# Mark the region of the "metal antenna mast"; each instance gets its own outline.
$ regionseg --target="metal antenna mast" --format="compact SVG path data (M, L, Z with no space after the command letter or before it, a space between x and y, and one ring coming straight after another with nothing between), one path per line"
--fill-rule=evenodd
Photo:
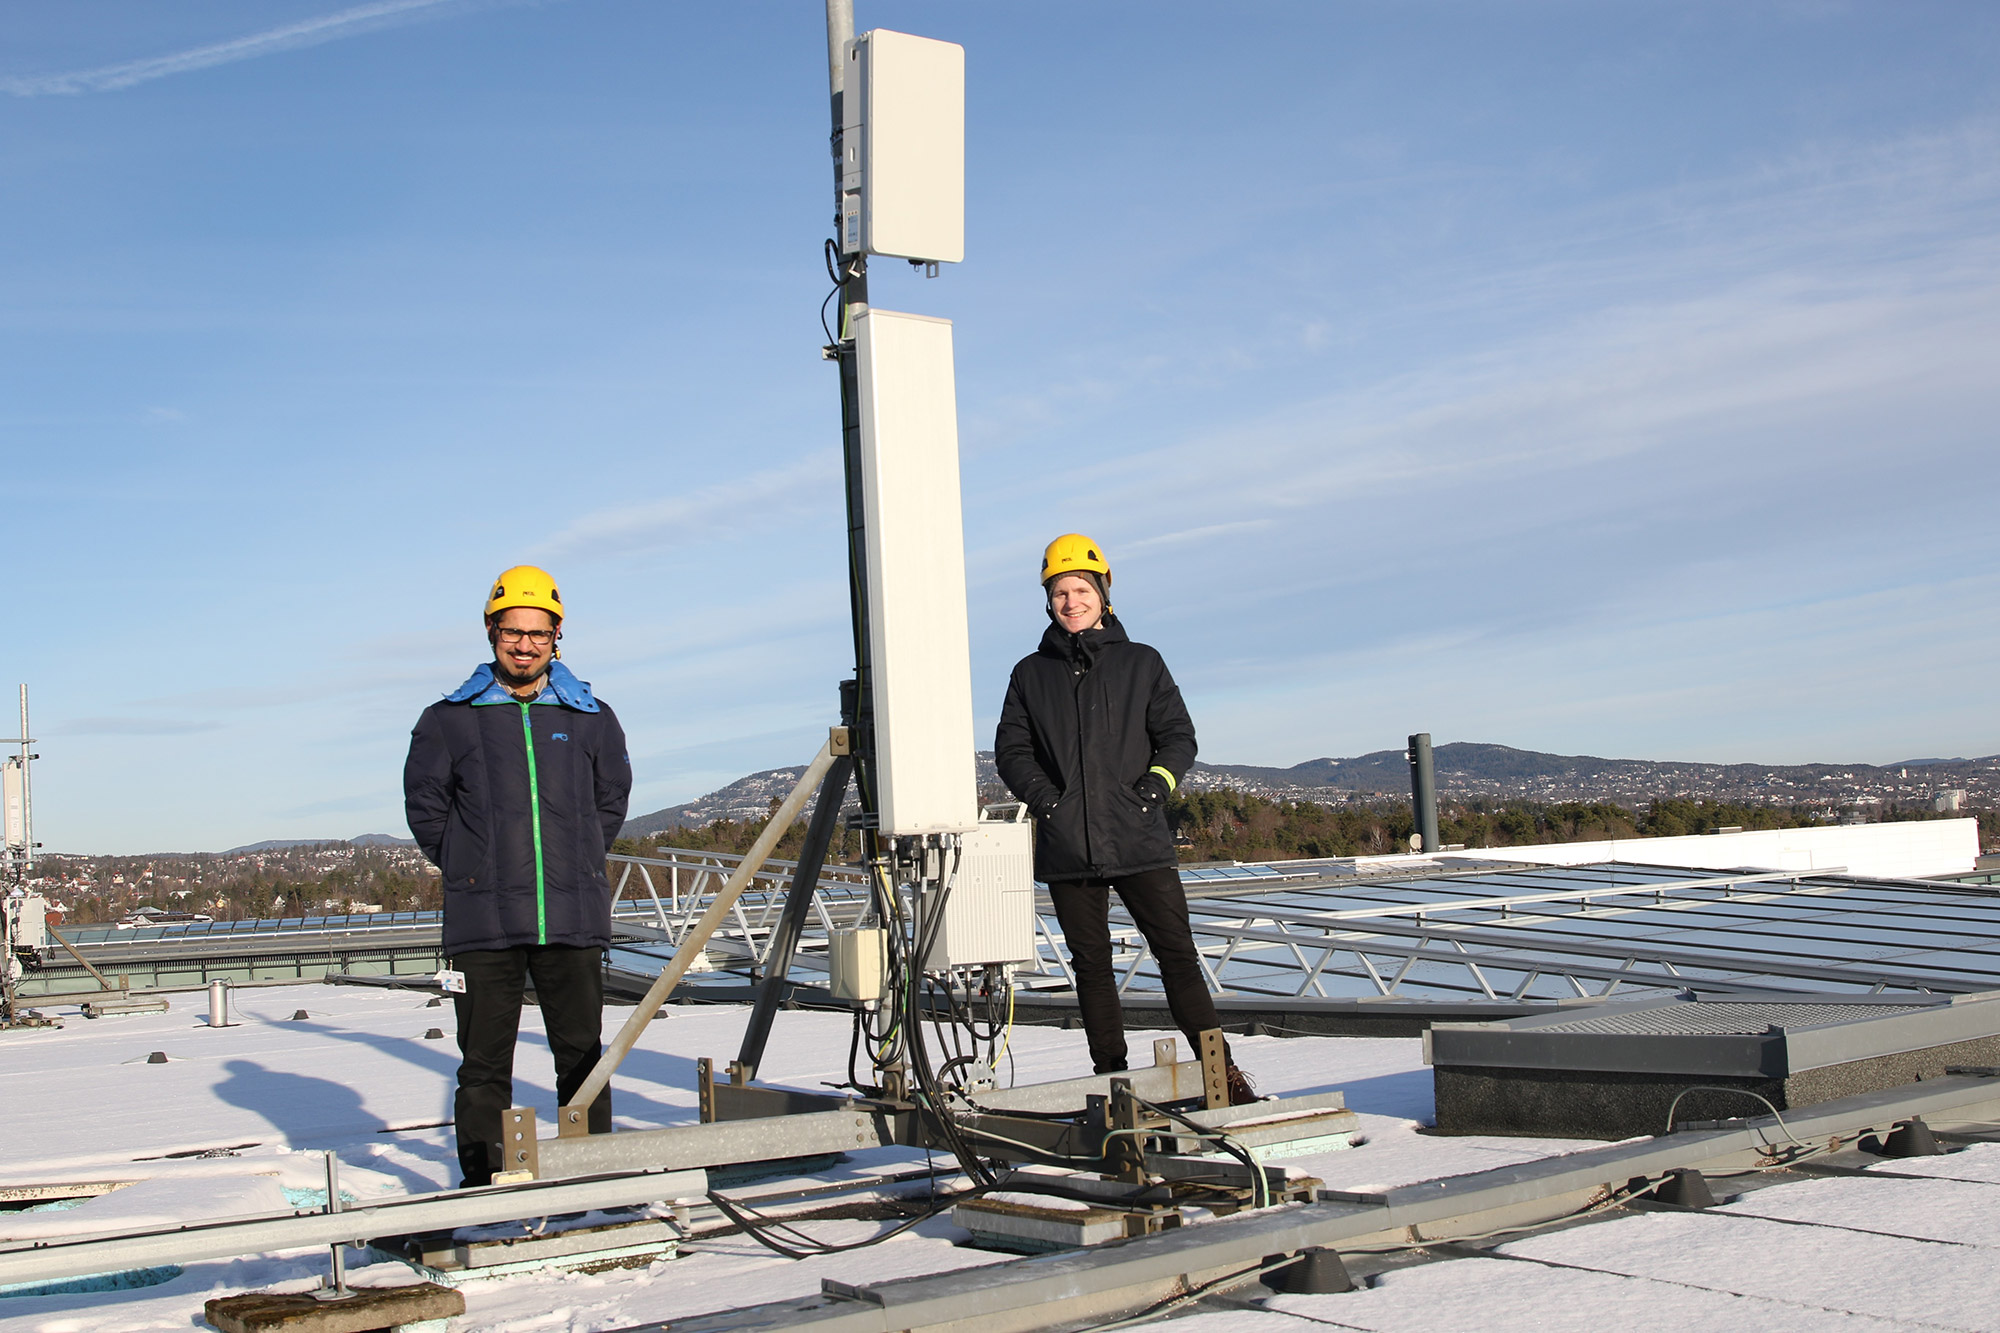
M35 900L28 898L26 885L31 875L37 845L33 840L30 765L33 759L27 684L19 685L20 736L4 743L19 744L19 755L0 762L0 822L4 823L4 846L6 865L12 884L0 906L0 986L0 1024L13 1025L19 1017L16 989L16 948L23 930L20 919L24 910L41 911Z
M864 504L862 495L860 397L857 357L852 332L855 314L867 304L865 252L845 250L841 213L846 52L854 35L853 0L826 0L826 15L835 237L826 247L830 275L836 284L837 322L833 341L821 351L839 370L851 612L855 661L854 678L841 686L841 724L848 729L850 754L837 757L822 782L779 923L768 950L756 1000L744 1033L733 1073L746 1081L756 1076L778 1006L786 998L792 961L851 780L857 787L864 855L870 861L876 856L873 718Z
M16 885L23 883L31 873L36 845L32 835L32 801L29 771L32 758L29 716L28 686L22 683L19 687L19 710L20 736L4 743L18 743L20 754L6 766L13 771L6 784L6 837L8 866Z
M866 255L855 241L851 250L842 217L846 50L854 36L853 0L826 0L830 110L830 143L834 188L834 240L826 247L837 291L838 320L833 343L822 351L839 369L845 495L848 520L848 561L855 660L855 715L842 720L855 730L852 749L857 759L859 795L864 816L874 813L872 685L864 505L862 493L859 366L853 336L854 319L868 304Z

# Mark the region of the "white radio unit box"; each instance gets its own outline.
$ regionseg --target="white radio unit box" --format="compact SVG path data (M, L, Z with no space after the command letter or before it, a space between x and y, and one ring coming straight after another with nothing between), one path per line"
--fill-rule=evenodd
M927 972L958 966L1000 965L1030 961L1037 956L1035 937L1035 907L1031 824L1024 822L982 821L962 835L961 850L939 922L933 916L940 890L927 893L921 931L937 928L922 964Z

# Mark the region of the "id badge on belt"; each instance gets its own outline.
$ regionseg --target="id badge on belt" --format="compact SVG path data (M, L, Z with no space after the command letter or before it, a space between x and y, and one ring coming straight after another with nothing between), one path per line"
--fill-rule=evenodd
M433 978L444 993L456 995L466 993L467 985L465 973L447 968L437 972Z

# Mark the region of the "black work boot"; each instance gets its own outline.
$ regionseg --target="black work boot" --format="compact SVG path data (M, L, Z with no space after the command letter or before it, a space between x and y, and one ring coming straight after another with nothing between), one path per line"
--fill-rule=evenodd
M1227 1068L1227 1089L1230 1105L1234 1106L1250 1104L1262 1100L1247 1074L1232 1063Z
M458 1151L461 1176L458 1189L481 1187L491 1184L493 1172L491 1155L486 1145L480 1144L465 1145L461 1144Z

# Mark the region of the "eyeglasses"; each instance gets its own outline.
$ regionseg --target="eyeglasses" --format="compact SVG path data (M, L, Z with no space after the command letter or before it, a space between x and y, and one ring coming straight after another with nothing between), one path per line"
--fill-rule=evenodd
M549 645L556 638L556 631L543 629L531 630L506 627L497 627L496 632L499 641L507 643L518 643L524 639L534 646L541 647Z

